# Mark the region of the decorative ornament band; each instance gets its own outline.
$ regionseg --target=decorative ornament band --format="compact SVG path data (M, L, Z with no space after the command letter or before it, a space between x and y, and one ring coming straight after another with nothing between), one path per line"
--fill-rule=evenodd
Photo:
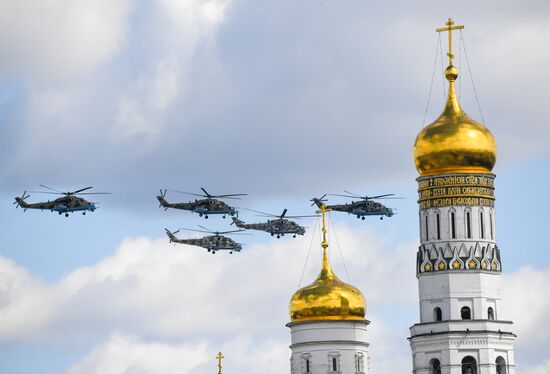
M419 186L418 190L419 196L418 202L421 209L436 208L441 207L463 205L472 205L493 207L495 198L494 195L494 174L454 174L447 175L420 177L417 179Z
M492 246L477 242L474 246L467 247L464 243L460 247L448 245L444 248L433 245L419 247L417 254L417 259L416 270L417 274L441 271L466 270L483 270L488 271L501 272L500 249L495 245Z

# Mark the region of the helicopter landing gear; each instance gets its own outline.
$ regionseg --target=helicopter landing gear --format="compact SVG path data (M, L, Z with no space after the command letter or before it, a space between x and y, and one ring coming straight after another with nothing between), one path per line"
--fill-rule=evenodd
M223 215L222 218L225 219L226 217L226 215Z
M233 251L230 251L230 254L233 254Z
M382 217L381 215L380 220L383 220L383 216Z
M205 215L204 218L207 219L208 219L208 215Z
M366 220L365 219L364 215L363 217L361 217L362 220Z
M272 237L273 235L274 237L274 233L270 233Z
M296 238L296 234L295 235L294 233L293 238Z
M211 252L211 249L207 249L208 252Z
M278 239L282 236L279 235L277 235L277 239Z
M357 215L357 218L360 219L362 217L359 215Z
M82 215L86 215L86 214L85 210L83 213L82 211Z
M69 213L65 213L65 217L69 217Z

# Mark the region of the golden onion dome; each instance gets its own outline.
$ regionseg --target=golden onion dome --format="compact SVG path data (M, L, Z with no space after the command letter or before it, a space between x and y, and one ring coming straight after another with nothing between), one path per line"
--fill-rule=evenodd
M323 213L323 253L322 268L316 280L311 284L298 290L291 299L290 304L290 317L292 322L324 320L364 320L366 309L366 302L361 292L354 286L344 283L336 276L332 270L328 259L327 250L328 244L326 240L326 230L324 222L324 213L327 207L323 205L322 211Z
M492 171L496 161L496 144L492 134L484 125L470 118L462 109L456 95L454 82L458 76L458 70L451 64L446 68L445 75L449 82L449 91L447 101L444 109L440 116L431 124L427 126L418 134L414 146L414 159L417 170L423 176L450 173L487 173Z
M325 253L323 257L323 266L320 273L315 281L311 284L297 291L293 296L290 302L290 317L292 322L308 321L313 320L363 320L365 316L366 308L365 300L361 292L354 286L344 283L333 273Z

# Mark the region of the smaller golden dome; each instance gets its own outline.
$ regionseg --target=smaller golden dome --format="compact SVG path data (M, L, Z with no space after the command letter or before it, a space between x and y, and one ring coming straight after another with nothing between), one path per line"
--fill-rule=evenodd
M451 64L445 71L445 75L449 82L449 93L445 108L440 116L431 124L425 127L417 136L414 147L414 155L415 165L418 171L422 176L449 173L491 172L496 162L496 144L492 134L484 125L470 118L462 109L456 96L454 83L458 75L458 70Z
M365 300L361 292L355 287L341 281L333 272L330 265L327 252L328 244L326 240L326 234L325 213L330 210L323 204L320 211L323 215L323 243L322 241L323 253L322 268L318 276L314 282L308 286L302 288L294 294L290 302L290 317L292 322L323 320L364 320L366 308Z
M333 272L331 268L325 251L323 255L323 265L320 273L317 278L312 284L297 291L293 296L290 302L290 316L292 322L296 322L314 320L363 320L365 316L366 308L365 300L361 292L355 287L341 281Z

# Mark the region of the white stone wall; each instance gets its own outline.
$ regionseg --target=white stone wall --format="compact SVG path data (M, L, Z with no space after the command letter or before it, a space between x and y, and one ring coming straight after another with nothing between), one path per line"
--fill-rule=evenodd
M488 307L493 307L495 319L498 319L501 306L501 280L500 273L480 270L476 271L469 270L458 270L423 273L419 278L420 323L434 322L434 308L439 307L442 311L442 320L461 320L461 307L470 306L472 319L488 320Z
M318 321L289 323L288 325L291 329L291 374L368 374L368 354L367 329L368 321ZM309 360L310 372L306 371L306 360ZM333 371L333 359L335 359L337 368Z
M419 232L421 244L425 244L469 241L476 242L480 241L493 244L496 244L496 220L495 209L491 207L467 206L453 206L449 207L423 209L419 211ZM452 237L451 216L451 212L454 212L455 218L455 238ZM470 238L468 238L467 221L467 213L470 212ZM440 217L440 236L438 239L437 226L437 213ZM426 226L426 217L428 218L428 225ZM427 229L428 236L426 236L426 227Z

